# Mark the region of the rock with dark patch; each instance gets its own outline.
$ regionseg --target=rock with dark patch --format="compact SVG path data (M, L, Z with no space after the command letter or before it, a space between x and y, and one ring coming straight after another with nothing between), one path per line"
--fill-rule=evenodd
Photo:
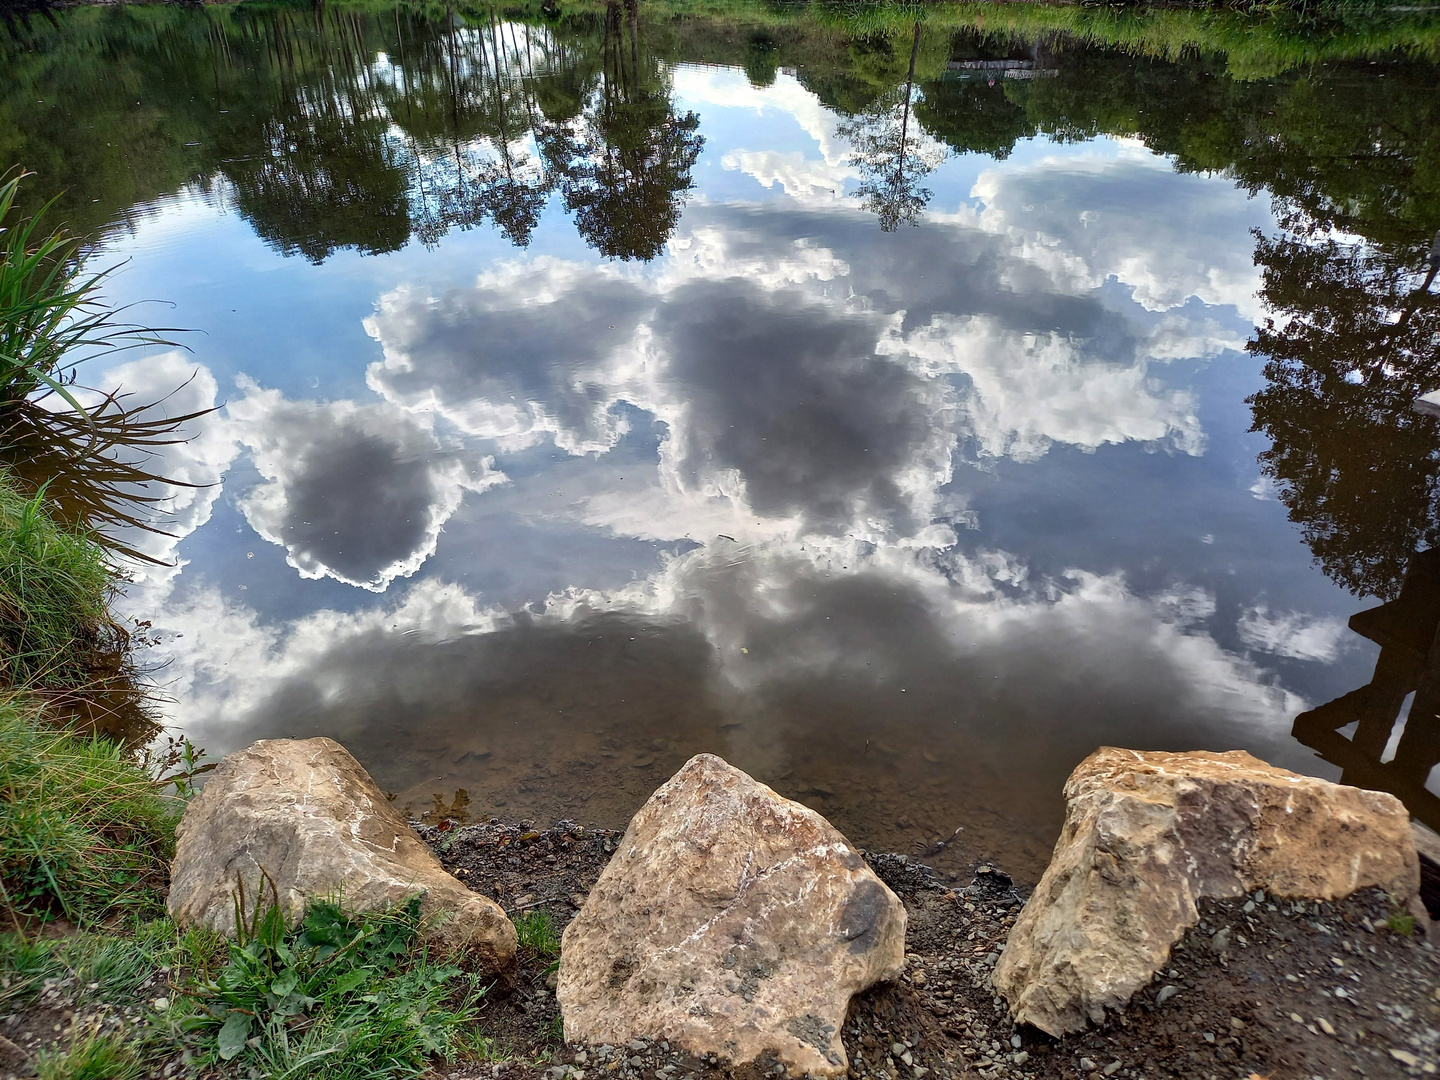
M36 1074L34 1063L30 1056L25 1050L5 1036L0 1036L0 1076L30 1077Z
M712 1053L738 1064L772 1056L794 1074L843 1075L848 1063L839 1032L852 996L880 981L896 979L904 969L905 908L838 831L813 810L786 799L711 754L693 758L641 808L563 939L557 992L567 1041L618 1045L637 1038L662 1039L696 1054Z
M1240 897L1251 889L1286 898L1332 900L1377 885L1405 903L1419 888L1419 865L1406 810L1393 796L1303 776L1270 766L1243 752L1182 754L1102 748L1083 762L1066 782L1067 818L1051 862L1015 927L994 973L994 984L1007 1001L1012 1017L1054 1035L1078 1031L1122 1008L1166 963L1173 945L1198 921L1197 899ZM1210 945L1217 954L1229 949L1229 934Z
M202 925L228 935L234 935L237 885L243 880L246 897L279 903L291 920L298 920L308 899L338 897L349 911L388 909L419 892L431 943L447 952L464 952L478 968L492 972L507 971L517 952L517 933L502 909L492 900L469 889L449 873L351 755L333 739L315 738L302 740L262 740L224 758L200 793L188 804L178 830L167 909L181 926Z

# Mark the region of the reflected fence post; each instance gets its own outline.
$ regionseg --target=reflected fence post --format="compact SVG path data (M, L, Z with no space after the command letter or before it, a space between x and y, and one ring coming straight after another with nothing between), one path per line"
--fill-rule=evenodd
M1401 799L1415 818L1440 832L1440 799L1425 786L1431 770L1440 760L1440 607L1440 548L1413 554L1399 596L1383 605L1356 613L1349 620L1350 629L1381 646L1374 673L1368 684L1295 718L1293 736L1342 770L1341 783L1391 792ZM1389 762L1382 759L1409 694L1415 694L1393 757ZM1347 737L1341 730L1353 724L1355 732Z

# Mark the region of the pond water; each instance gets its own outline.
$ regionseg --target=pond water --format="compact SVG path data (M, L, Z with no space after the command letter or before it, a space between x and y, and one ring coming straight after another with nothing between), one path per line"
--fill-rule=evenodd
M95 265L122 264L106 288L144 320L193 329L179 348L95 361L80 380L174 414L217 405L150 466L178 482L165 535L126 537L170 566L137 566L123 609L153 624L147 658L167 696L167 719L216 754L267 736L334 736L416 811L619 825L691 754L710 750L826 814L861 845L928 852L944 867L988 857L1033 880L1057 835L1063 777L1094 747L1245 749L1279 765L1392 789L1438 826L1430 653L1440 593L1421 551L1437 536L1440 428L1410 403L1440 385L1430 245L1440 220L1440 83L1431 15L1365 26L1280 25L1172 12L1123 19L1019 6L902 10L747 4L713 10L562 3L435 9L431 18L381 4L74 10L12 22L0 55L0 160L33 168L31 199L65 188L59 211L100 236Z

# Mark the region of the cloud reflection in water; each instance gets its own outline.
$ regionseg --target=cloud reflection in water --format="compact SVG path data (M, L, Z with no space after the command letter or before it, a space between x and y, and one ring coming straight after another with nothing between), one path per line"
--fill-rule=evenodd
M1064 774L1099 742L1175 748L1243 746L1285 760L1289 717L1304 704L1253 659L1217 644L1217 593L1175 564L1161 589L1138 591L1125 570L1087 570L1088 550L1037 574L1027 551L990 548L965 491L1000 465L1044 472L1064 448L1063 476L1097 485L1070 460L1109 451L1155 462L1199 459L1208 447L1193 366L1243 341L1251 298L1246 225L1260 216L1227 182L1177 177L1123 149L1100 163L1013 160L976 182L972 201L898 236L879 235L871 217L839 205L692 202L664 258L643 269L546 254L491 263L470 281L438 286L405 278L383 288L365 327L383 354L366 372L375 399L307 403L248 383L226 418L262 478L238 502L248 522L298 569L386 594L342 611L331 605L285 622L195 579L166 605L177 693L201 740L221 750L258 736L325 733L342 739L408 802L466 786L476 804L512 816L566 814L616 825L688 754L710 749L820 807L863 844L898 846L966 824L964 854L1004 853L1022 875L1043 865ZM485 555L520 569L541 557L523 544L524 526L542 523L568 540L547 573L564 584L529 595L523 611L451 579L500 535L514 547ZM1177 228L1188 206L1215 229L1204 241ZM1157 507L1156 549L1176 546L1178 526ZM1243 630L1257 643L1274 627L1255 613ZM662 550L602 546L617 538L672 545ZM1049 189L1068 192L1035 210L1028 200Z

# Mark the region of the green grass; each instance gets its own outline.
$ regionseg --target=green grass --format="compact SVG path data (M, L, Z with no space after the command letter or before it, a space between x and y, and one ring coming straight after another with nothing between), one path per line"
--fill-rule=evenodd
M34 1003L50 991L70 1005L132 1005L168 992L172 974L175 981L209 978L226 962L225 942L211 931L200 929L181 931L166 917L144 922L134 922L121 932L81 932L57 938L41 938L13 932L0 934L0 1012L16 1011Z
M227 942L204 930L179 931L168 918L133 923L122 933L85 932L58 939L33 939L17 933L0 933L0 1014L36 1005L76 1010L81 1016L128 1011L122 1038L83 1030L54 1046L38 1062L43 1077L73 1078L142 1076L183 1055L205 1076L332 1080L398 1080L427 1073L436 1060L497 1061L505 1057L497 1042L476 1028L477 1007L485 989L479 977L428 955L417 899L388 912L349 916L331 902L312 902L299 926L287 928L281 912L272 906L250 919L237 940ZM152 1004L161 996L171 999L163 1013Z
M1412 936L1416 933L1417 925L1415 917L1407 911L1396 909L1387 916L1385 925L1390 932L1401 936Z
M28 499L16 492L4 475L0 473L0 681L13 687L82 688L90 681L100 652L112 647L112 625L105 606L115 577L101 549L83 531L59 527L45 511L45 490Z
M542 910L535 910L518 914L512 920L515 927L520 948L530 950L542 957L557 957L560 951L560 936L550 913Z
M34 700L17 693L0 694L0 890L0 920L6 919L6 910L43 918L61 913L75 921L94 920L118 909L159 911L169 856L173 853L177 801L161 796L156 781L115 743L48 725Z
M0 934L0 1012L17 1012L37 1003L55 1009L76 1010L86 1022L37 1057L38 1075L56 1080L125 1079L147 1075L184 1050L166 1016L153 1008L156 997L173 995L171 984L205 977L223 962L224 947L215 934L202 930L180 931L164 918L132 925L120 933L82 932L58 938L33 938L17 933ZM101 1012L125 1020L122 1029L105 1034L96 1020Z
M76 1037L69 1046L43 1052L37 1056L35 1066L39 1080L139 1080L149 1072L149 1063L143 1047L119 1034L104 1035L96 1032L88 1032Z
M255 917L229 948L228 963L215 977L189 987L192 1010L179 1025L197 1051L201 1063L243 1076L252 1069L271 1080L305 1077L317 1080L381 1080L422 1075L434 1057L475 1056L490 1045L472 1032L482 987L476 976L430 957L421 939L420 898L390 912L351 918L332 902L312 902L299 926L287 930L281 910L274 905Z

